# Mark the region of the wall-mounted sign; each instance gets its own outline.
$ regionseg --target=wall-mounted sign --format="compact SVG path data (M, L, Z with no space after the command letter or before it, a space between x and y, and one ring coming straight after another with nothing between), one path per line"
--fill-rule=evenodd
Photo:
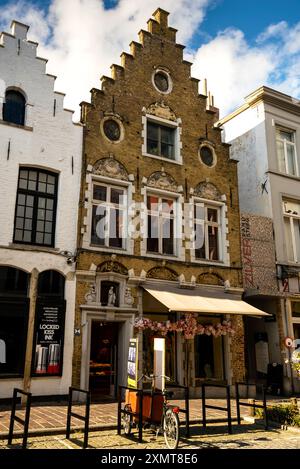
M293 348L294 346L294 342L293 338L289 337L285 337L284 342L284 346L289 349L289 348Z
M63 351L65 320L65 302L57 303L38 303L36 311L35 334L35 345L33 353L33 366L32 373L36 376L46 375L53 376L61 376L62 372Z
M128 360L127 370L128 380L128 386L130 387L137 388L138 382L138 339L130 339L129 343Z

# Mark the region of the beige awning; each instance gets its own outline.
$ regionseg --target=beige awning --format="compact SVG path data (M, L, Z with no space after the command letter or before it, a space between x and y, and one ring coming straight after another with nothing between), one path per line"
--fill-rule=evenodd
M171 311L178 312L188 312L216 314L234 314L252 316L269 316L271 315L241 300L239 295L232 294L212 288L206 287L190 290L168 285L142 286L146 291Z

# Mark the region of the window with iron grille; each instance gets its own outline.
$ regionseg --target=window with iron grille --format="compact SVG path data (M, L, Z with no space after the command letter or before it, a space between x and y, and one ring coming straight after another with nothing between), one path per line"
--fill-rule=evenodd
M53 247L54 245L57 198L57 186L58 178L57 174L42 170L31 168L20 168L18 185L15 217L14 236L14 242Z

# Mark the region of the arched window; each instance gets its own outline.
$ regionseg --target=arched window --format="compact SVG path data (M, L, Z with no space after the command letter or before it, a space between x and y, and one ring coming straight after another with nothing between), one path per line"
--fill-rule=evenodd
M63 275L56 271L52 270L48 270L43 272L39 275L38 286L38 297L55 297L62 300L64 299L64 295L65 279Z
M27 331L29 307L28 291L30 275L23 271L9 266L0 266L0 342L1 346L0 357L0 377L11 377L23 375L27 335Z
M26 102L24 96L20 92L13 90L7 90L5 96L5 102L3 106L3 120L7 122L13 123L19 125L24 125L25 119L25 108Z

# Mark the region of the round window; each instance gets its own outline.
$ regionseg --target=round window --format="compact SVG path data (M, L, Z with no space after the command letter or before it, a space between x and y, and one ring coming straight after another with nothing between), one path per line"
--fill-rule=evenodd
M121 131L120 126L116 121L112 119L107 119L103 124L103 128L105 135L109 140L116 141L120 140L121 135Z
M165 93L168 92L169 88L169 78L167 74L161 71L159 71L155 73L154 77L154 81L156 88L160 91Z
M205 145L200 148L200 156L203 163L208 166L213 166L214 162L214 153L212 149L208 146Z

